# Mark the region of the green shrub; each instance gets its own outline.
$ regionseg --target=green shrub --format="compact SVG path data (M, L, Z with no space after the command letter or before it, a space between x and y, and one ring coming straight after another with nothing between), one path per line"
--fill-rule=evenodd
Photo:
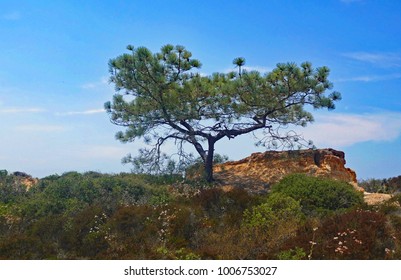
M265 203L258 205L252 208L252 210L245 210L244 214L244 218L243 222L245 226L249 227L266 228L274 228L278 226L284 221L289 222L290 220L296 223L298 223L303 217L300 204L295 200L289 196L279 193L274 193L270 195Z
M39 239L34 237L23 234L18 234L16 235L10 236L0 239L0 260L12 260L35 259L44 259L46 249L43 247L43 243L41 243Z
M8 171L6 170L0 170L0 178L4 178L7 177L8 173Z
M247 258L265 259L274 257L280 249L283 243L290 238L294 237L298 229L303 223L304 217L299 202L290 197L280 193L274 193L269 196L266 202L252 208L244 212L243 225L242 229L244 232L245 239L252 240L252 242L248 242L247 247L249 248Z
M244 211L251 206L255 204L255 198L244 190L236 188L227 192L219 188L213 188L209 189L202 190L196 198L194 198L194 204L200 203L199 204L205 213L207 217L218 221L219 224L241 224L241 217Z
M387 258L387 251L391 252L394 248L394 241L388 229L388 221L385 215L379 213L366 210L355 210L346 213L335 215L324 220L321 226L316 233L316 245L314 249L314 258L331 259L383 259Z
M305 223L305 225L298 230L297 236L289 240L283 245L281 250L284 251L298 247L308 254L308 258L312 259L339 260L362 260L385 259L394 258L394 254L397 253L397 240L387 218L384 214L366 210L354 209L344 213L338 212L330 216L320 219L312 219Z
M277 259L282 260L301 260L306 258L306 253L302 248L298 247L295 247L297 248L286 250L281 252L277 255Z
M385 183L386 180L381 179L377 179L369 178L371 179L362 180L358 181L358 185L362 187L365 191L369 192L380 193L387 193L388 191L386 184L385 186L386 181Z
M5 170L0 170L0 202L2 202L6 204L11 203L17 202L20 198L26 195L26 187L13 175L7 174L9 173Z
M148 198L147 199L147 203L151 205L156 206L163 205L169 203L172 199L172 198L166 187L162 187L158 186L160 187L155 187L150 189L150 193Z
M363 194L357 191L349 184L345 182L321 178L312 177L302 174L293 174L284 178L277 184L272 187L272 192L285 194L300 202L304 213L309 216L317 216L324 215L330 212L349 208L363 203Z

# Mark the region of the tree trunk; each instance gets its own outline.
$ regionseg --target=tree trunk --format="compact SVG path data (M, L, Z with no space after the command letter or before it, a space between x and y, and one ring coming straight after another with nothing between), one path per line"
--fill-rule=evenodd
M210 183L211 182L214 180L213 175L213 166L214 148L214 144L216 143L209 139L208 142L209 145L207 154L206 158L204 162L204 173L206 181Z

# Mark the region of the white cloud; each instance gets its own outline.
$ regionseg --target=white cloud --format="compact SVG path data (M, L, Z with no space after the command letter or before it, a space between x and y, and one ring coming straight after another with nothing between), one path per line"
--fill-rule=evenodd
M107 112L103 109L88 109L90 110L81 111L77 111L63 112L59 112L55 114L58 116L65 116L82 115L91 115L100 113L104 113Z
M20 125L15 127L15 130L21 132L57 132L65 130L66 129L62 126L56 125L47 125L33 124L30 124L26 125Z
M272 70L271 68L260 66L243 66L245 67L241 67L245 70L249 72L252 71L257 71L263 74L264 73L271 72Z
M400 67L401 65L401 56L399 53L381 52L352 52L348 53L344 53L343 56L359 61L368 63L376 65L382 67Z
M8 13L2 15L1 17L3 20L14 21L22 19L20 18L22 17L20 12L16 11Z
M369 141L392 141L401 135L401 113L385 112L386 113L356 114L340 114L330 113L323 115L315 115L316 122L309 125L309 126L298 131L307 139L311 139L317 147L332 147L336 148L341 147L350 146L357 143Z
M111 159L114 160L119 161L131 151L132 147L122 147L103 145L93 145L95 146L91 146L83 147L82 149L79 153L79 157L86 158L84 159L93 158Z
M381 81L397 79L401 78L401 73L394 73L396 74L384 75L371 75L361 76L346 78L341 78L336 80L336 82L346 82L350 81L363 82L370 82Z
M11 114L28 113L35 113L44 112L45 110L41 108L20 108L15 107L11 108L6 108L0 109L0 113L5 114Z
M81 88L89 90L91 89L95 89L108 86L108 77L102 77L99 81L86 83L81 86Z

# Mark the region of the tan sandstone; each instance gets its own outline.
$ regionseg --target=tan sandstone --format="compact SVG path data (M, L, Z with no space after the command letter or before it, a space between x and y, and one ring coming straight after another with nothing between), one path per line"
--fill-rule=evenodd
M238 187L260 193L267 192L272 184L276 183L288 174L298 173L344 181L349 183L362 192L364 190L357 185L356 173L352 169L345 167L346 162L344 152L331 149L306 149L308 150L286 151L269 151L262 153L255 153L248 157L238 161L232 161L221 164L214 165L214 176L217 181L223 184L225 188Z

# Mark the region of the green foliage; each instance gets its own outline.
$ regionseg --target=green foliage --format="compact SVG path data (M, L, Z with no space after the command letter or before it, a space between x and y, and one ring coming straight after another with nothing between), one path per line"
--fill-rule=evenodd
M401 176L396 176L398 177L393 177L385 180L384 184L387 186L387 191L390 193L397 193L401 192Z
M305 259L307 254L314 259L399 259L401 255L401 221L396 204L401 201L400 196L395 196L387 206L375 207L376 211L341 208L328 216L305 216L302 201L279 191L274 191L266 196L255 195L238 188L230 190L215 187L197 188L177 179L146 175L126 174L109 175L92 172L83 173L69 172L61 175L55 175L44 178L27 192L14 193L12 200L0 203L0 259L212 259ZM7 175L9 182L13 187L12 175ZM314 201L315 213L321 213L318 207ZM171 185L164 184L172 181Z
M304 250L302 248L296 247L295 249L291 249L280 252L277 256L277 259L282 260L301 260L306 258L306 254Z
M365 191L369 192L386 193L390 194L399 193L401 190L401 176L397 176L399 177L394 177L383 179L378 179L372 178L364 180L360 180L358 183Z
M163 205L169 203L172 199L172 198L167 188L163 188L159 187L160 188L155 187L157 188L153 188L152 194L148 201L149 204L154 206Z
M358 185L368 192L381 193L386 193L387 191L387 187L385 184L385 180L371 178L371 179L362 180L358 182Z
M13 203L25 195L26 191L26 187L12 174L7 174L9 173L5 170L0 170L0 202L7 203Z
M242 230L247 240L255 240L252 242L248 242L247 247L251 248L248 254L251 259L258 258L271 258L277 254L276 252L281 250L281 246L290 238L296 235L297 230L304 223L304 216L301 210L300 204L291 197L279 193L275 193L268 196L267 201L259 205L255 206L250 209L245 210L243 217Z
M4 238L0 239L0 260L9 259L19 260L28 259L43 259L44 254L45 250L42 245L37 238L32 237L24 235L18 234L19 235L8 236Z
M101 175L94 173L90 173L80 174L76 172L69 172L59 176L50 176L42 179L36 188L32 188L28 193L30 197L27 202L23 204L23 210L25 214L33 217L41 217L51 214L74 213L90 205L103 205L104 208L110 210L117 207L122 204L134 204L141 200L152 197L152 191L148 186L144 179L139 176L125 174L115 175Z
M289 196L279 193L274 193L270 195L265 203L258 205L252 208L252 210L245 210L244 215L244 225L248 227L265 228L267 230L272 229L276 229L283 221L290 222L295 224L299 224L303 217L300 204L299 202Z
M156 252L160 254L160 259L166 259L185 260L201 260L200 256L192 252L191 252L184 248L179 249L174 251L170 251L168 248L164 247L160 247L156 249Z
M0 177L1 179L5 178L8 174L8 171L6 170L0 170Z
M302 174L294 174L286 177L272 187L272 192L285 194L300 202L303 212L309 216L324 215L330 212L349 208L363 204L363 194L357 191L349 184L344 182L321 178L312 177Z
M312 114L306 111L304 105L310 105L316 109L321 108L334 109L334 102L342 98L337 91L326 95L326 91L332 89L332 84L328 79L329 69L324 66L313 70L311 63L306 62L298 66L293 63L281 63L269 73L263 74L256 71L243 71L241 67L245 65L245 58L236 58L233 62L239 69L238 73L215 73L209 76L201 76L197 70L202 64L197 60L192 58L192 53L182 46L164 45L158 53L152 53L148 48L128 46L130 53L121 55L109 61L110 80L115 86L117 92L111 102L106 102L105 107L113 123L127 129L117 133L116 138L124 143L142 138L151 148L139 150L139 157L126 156L123 163L133 163L136 170L152 172L163 170L183 170L192 155L187 155L183 149L184 142L193 145L205 165L205 179L209 182L213 181L212 170L215 143L223 138L233 139L238 136L260 130L264 136L257 143L269 147L292 147L300 143L300 137L295 134L281 131L281 127L290 124L304 126L313 120ZM176 144L178 152L175 161L162 152L162 145L171 140Z
M315 244L313 250L312 259L356 259L360 260L375 259L384 259L390 257L389 253L395 249L395 241L388 225L388 221L385 215L375 212L367 210L361 210L357 209L344 213L339 213L327 218L323 219L318 229L314 232L310 227L306 229L297 236L295 244L304 244L303 248L306 250L311 246L310 242L313 234Z
M208 189L202 190L197 198L197 204L199 203L202 208L210 219L210 221L220 224L223 222L227 222L230 224L240 224L242 215L245 210L249 207L253 205L258 201L256 199L245 191L240 189L236 189L226 192L220 189L212 188Z

